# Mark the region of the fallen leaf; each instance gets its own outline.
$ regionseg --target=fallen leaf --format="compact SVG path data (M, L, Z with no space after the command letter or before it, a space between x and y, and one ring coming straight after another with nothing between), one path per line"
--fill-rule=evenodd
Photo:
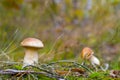
M112 78L120 78L120 70L111 70L110 73L109 73Z

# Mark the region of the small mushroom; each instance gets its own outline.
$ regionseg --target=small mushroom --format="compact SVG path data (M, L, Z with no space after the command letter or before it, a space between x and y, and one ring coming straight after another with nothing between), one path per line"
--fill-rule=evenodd
M92 64L95 69L96 67L96 71L97 69L96 65L99 66L100 66L100 62L98 58L93 55L94 54L93 50L88 47L84 47L86 48L83 48L81 55L81 57L83 60L87 60L88 61Z
M101 70L105 71L109 68L109 64L106 63L105 66L105 68L102 67L98 58L94 56L94 53L92 49L88 47L87 47L83 48L83 49L81 53L81 57L84 61L85 60L89 61L96 70L97 72L97 67L98 65L101 69ZM84 63L83 61L82 65Z
M27 38L25 39L21 42L21 47L22 45L25 49L25 54L23 63L23 67L31 65L35 66L33 65L38 64L38 49L40 49L44 47L43 43L41 43L43 42L38 39L34 38Z

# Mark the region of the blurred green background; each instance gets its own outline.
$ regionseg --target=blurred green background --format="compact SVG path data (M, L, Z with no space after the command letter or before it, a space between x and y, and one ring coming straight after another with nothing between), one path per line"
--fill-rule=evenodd
M39 61L42 62L47 62L65 59L70 59L74 60L79 59L81 58L79 56L82 49L82 48L87 46L92 48L94 50L95 54L102 62L102 63L105 62L110 63L111 67L116 66L120 67L120 12L120 0L0 0L0 61L16 61L20 62L23 60L24 54L24 49L20 46L20 42L25 38L30 37L34 37L39 39L42 40L45 46L43 49L39 50ZM111 65L114 64L116 65Z

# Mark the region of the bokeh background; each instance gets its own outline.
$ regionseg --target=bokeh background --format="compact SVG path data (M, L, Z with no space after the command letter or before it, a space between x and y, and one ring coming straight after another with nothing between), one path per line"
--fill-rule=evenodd
M115 67L116 68L119 68L120 64L120 0L0 0L0 61L9 61L22 62L24 55L24 49L20 46L20 42L25 38L30 37L34 37L39 39L42 40L45 46L43 49L39 50L39 60L41 63L54 61L61 60L79 60L80 58L80 53L83 47L89 47L93 49L95 53L96 56L100 59L102 63L109 63L111 68L114 68L114 65L119 67Z

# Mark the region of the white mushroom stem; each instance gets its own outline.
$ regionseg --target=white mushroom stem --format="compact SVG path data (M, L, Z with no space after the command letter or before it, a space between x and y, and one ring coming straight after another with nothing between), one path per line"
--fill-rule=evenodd
M92 55L90 58L90 60L91 64L98 65L99 67L100 63L100 62L98 58Z
M38 54L37 49L33 48L26 48L25 53L23 64L23 67L30 65L34 65L38 63Z
M109 64L105 64L105 65L104 69L100 64L100 62L98 58L92 55L90 59L89 59L91 63L96 70L97 71L98 70L97 67L98 65L101 69L101 70L105 71L109 68Z
M92 55L89 60L90 60L91 63L96 70L97 71L98 70L96 66L96 65L99 66L100 66L100 62L98 58Z

